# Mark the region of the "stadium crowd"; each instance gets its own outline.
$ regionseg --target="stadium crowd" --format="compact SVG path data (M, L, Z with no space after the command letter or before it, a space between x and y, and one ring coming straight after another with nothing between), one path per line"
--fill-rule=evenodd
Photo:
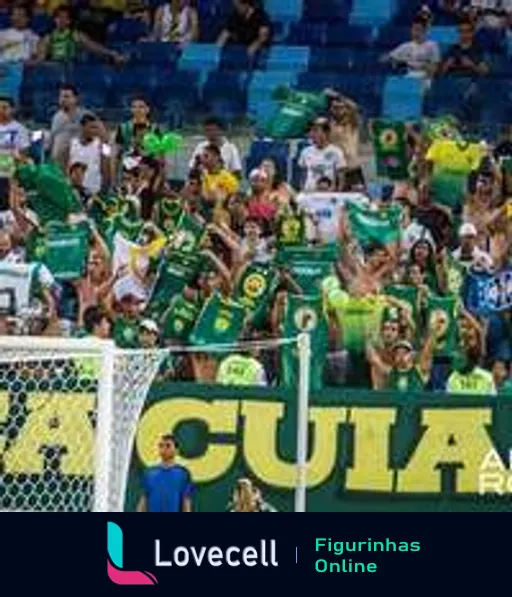
M81 104L79 88L63 84L48 135L31 134L18 118L11 98L0 98L0 333L113 338L121 348L183 347L168 358L160 374L169 379L255 385L296 385L298 356L292 344L277 349L235 348L240 341L280 341L306 331L312 336L312 385L315 390L325 385L408 392L424 389L485 395L512 391L512 213L511 194L512 135L509 127L495 144L467 135L463 126L449 119L418 125L394 123L381 132L363 118L358 105L339 90L328 90L326 108L307 124L309 143L302 146L297 165L300 176L294 181L271 154L244 176L244 159L219 117L204 120L204 138L189 156L189 175L181 189L171 185L166 154L182 151L179 137L153 120L151 102L143 96L132 97L130 120L112 125ZM185 44L198 38L201 25L192 1L166 2L153 11L142 1L81 2L75 11L50 0L11 8L11 27L0 32L0 61L38 62L73 59L79 45L119 65L126 57L107 45L107 31L132 19L140 23L141 38ZM414 18L411 39L383 57L429 79L458 69L479 78L488 67L473 37L475 27L509 27L512 8L506 2L438 0L425 4ZM231 42L245 45L252 56L272 41L270 17L251 0L235 0L234 9L218 39L219 46ZM375 142L373 155L402 141L407 162L404 176L376 187L370 179L361 149L368 134ZM460 39L442 60L435 43L424 40L431 20L461 18ZM29 28L31 10L52 14L55 29L40 38ZM210 353L208 345L233 344L226 357ZM188 345L205 352L187 354Z

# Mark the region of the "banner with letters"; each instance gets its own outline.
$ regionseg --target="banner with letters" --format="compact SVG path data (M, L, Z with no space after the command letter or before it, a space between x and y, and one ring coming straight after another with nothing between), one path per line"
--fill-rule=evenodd
M506 495L509 481L508 451L512 446L512 404L495 399L427 394L400 396L387 393L327 389L311 396L311 440L308 479L308 511L426 511L509 510L512 502ZM295 457L296 445L296 395L277 389L242 389L199 386L191 384L168 384L152 392L142 412L136 436L128 485L126 510L133 511L140 496L141 475L144 468L158 462L158 439L164 433L174 432L180 443L180 462L189 469L196 485L195 508L201 511L224 512L238 477L248 476L260 487L266 500L280 511L293 511L294 489L296 481Z

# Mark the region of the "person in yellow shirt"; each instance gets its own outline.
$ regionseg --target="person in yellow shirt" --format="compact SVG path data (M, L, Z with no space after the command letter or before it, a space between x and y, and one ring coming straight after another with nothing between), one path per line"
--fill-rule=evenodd
M240 187L240 183L236 176L224 169L222 161L221 152L217 145L209 144L203 151L201 156L202 176L202 188L203 196L207 204L213 208L213 220L219 224L226 221L229 216L225 209L225 203L228 198L238 192Z
M426 158L431 176L432 189L435 201L452 208L462 203L467 190L467 184L470 173L478 169L482 160L486 154L486 149L483 144L449 139L440 139L433 142L427 153Z

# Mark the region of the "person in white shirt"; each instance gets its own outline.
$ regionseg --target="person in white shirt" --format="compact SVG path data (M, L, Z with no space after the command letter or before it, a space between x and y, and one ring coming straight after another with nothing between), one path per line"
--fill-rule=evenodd
M410 74L427 78L431 78L435 74L441 59L440 51L437 42L426 40L427 23L421 18L416 18L413 22L411 29L411 41L403 43L389 53L384 59L398 65L402 64L406 65Z
M109 177L109 169L111 149L107 142L107 134L103 125L94 114L88 113L83 116L80 122L81 128L80 136L71 140L67 162L68 167L76 163L84 164L86 168L83 185L86 190L93 195L97 194L107 182Z
M302 171L303 179L302 189L307 192L314 192L317 188L319 179L326 177L333 181L336 189L343 189L343 174L347 164L344 153L340 148L330 143L330 135L331 129L329 121L325 118L319 118L314 123L310 130L310 137L312 144L304 148L300 154L298 164Z
M192 0L173 0L159 6L155 12L154 23L153 37L156 41L169 42L183 44L196 41L199 36L199 22L198 11L192 4Z
M412 215L412 205L407 197L400 197L397 201L400 205L402 209L401 226L401 246L404 258L407 258L412 247L420 240L426 240L434 250L436 246L430 230L415 220Z
M196 147L190 160L189 166L190 170L200 167L201 158L205 148L212 144L218 147L221 153L224 168L237 176L241 176L242 170L242 165L239 152L236 146L227 139L224 135L224 130L222 122L219 119L211 117L204 121L203 126L205 140L201 141Z
M11 15L11 27L7 29L0 31L0 62L26 62L35 56L39 39L38 35L30 29L29 24L31 16L27 7L20 5L12 8Z
M477 241L478 233L474 224L465 222L460 228L459 231L460 247L452 253L454 260L467 269L473 268L479 271L491 271L494 265L491 256L477 246Z
M61 165L65 166L63 161L66 155L69 151L70 144L72 139L79 136L80 132L80 122L86 111L79 103L79 95L77 90L72 84L63 84L60 89L58 102L59 110L54 114L51 124L49 149L52 159Z

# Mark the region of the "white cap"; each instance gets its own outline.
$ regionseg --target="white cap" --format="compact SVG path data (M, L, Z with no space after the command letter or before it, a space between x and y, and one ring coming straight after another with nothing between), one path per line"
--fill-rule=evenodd
M150 332L152 332L156 334L159 334L159 330L158 326L155 321L154 321L150 319L145 319L143 320L142 320L139 326L140 328Z
M459 229L459 237L476 237L477 235L477 230L473 223L465 222Z

